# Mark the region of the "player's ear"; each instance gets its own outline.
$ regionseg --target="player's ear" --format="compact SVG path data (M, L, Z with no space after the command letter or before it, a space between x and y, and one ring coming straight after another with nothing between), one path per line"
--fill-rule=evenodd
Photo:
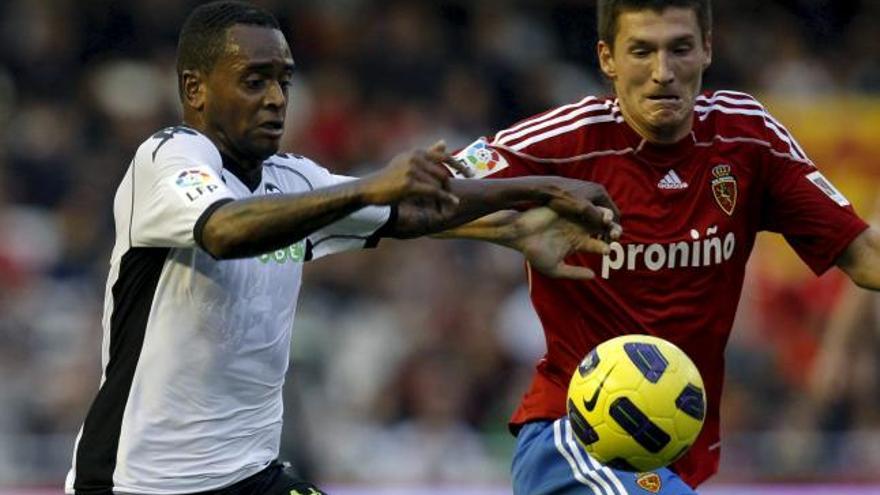
M616 65L613 56L612 48L609 44L602 40L597 43L597 54L601 70L610 80L614 81L617 75L616 70Z
M711 64L712 60L712 32L708 31L704 37L703 44L704 54L703 70L708 69Z
M182 95L185 105L200 111L204 108L205 100L205 80L203 74L198 70L188 70L183 71L181 75L181 83Z

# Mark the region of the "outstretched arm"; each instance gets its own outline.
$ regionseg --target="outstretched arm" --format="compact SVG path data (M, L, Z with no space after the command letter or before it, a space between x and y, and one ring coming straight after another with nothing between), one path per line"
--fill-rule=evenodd
M595 237L580 224L564 218L548 207L538 207L523 212L509 211L498 212L433 236L437 238L449 238L479 240L490 242L521 251L532 268L552 277L575 279L591 279L595 274L588 268L569 265L564 262L565 257L574 252L580 251L604 254L608 252L609 247L605 240ZM612 234L615 239L620 235L619 230Z
M200 242L203 248L217 259L239 258L256 255L286 246L298 241L315 231L336 221L368 205L390 205L408 198L422 198L447 211L460 201L449 190L449 178L445 168L440 163L440 156L430 151L415 151L399 155L380 171L357 180L300 194L271 195L230 202L218 208L205 221Z

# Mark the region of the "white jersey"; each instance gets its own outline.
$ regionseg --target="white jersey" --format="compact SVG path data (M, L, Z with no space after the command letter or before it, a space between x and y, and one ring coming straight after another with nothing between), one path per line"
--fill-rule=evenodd
M232 200L274 193L302 193L350 179L334 175L306 158L279 154L263 162L262 181L253 192L224 166L220 152L207 137L187 127L173 127L157 133L140 146L114 198L116 237L107 284L103 322L102 385L77 438L72 466L65 487L67 493L111 493L162 494L192 493L226 487L263 469L278 456L282 418L282 386L288 362L293 321L301 281L302 261L344 250L365 247L389 217L388 207L368 207L338 221L290 247L249 259L218 261L197 245L203 222L215 209Z

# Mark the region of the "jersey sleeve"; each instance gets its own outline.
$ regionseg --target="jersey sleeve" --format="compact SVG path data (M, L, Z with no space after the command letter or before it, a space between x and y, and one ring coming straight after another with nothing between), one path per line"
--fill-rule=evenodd
M386 206L369 206L360 209L343 218L316 231L308 236L308 247L307 260L311 260L337 253L352 250L374 247L378 241L378 231L391 219L391 208ZM353 177L335 175L315 163L306 173L315 188L328 187L356 179Z
M830 268L852 241L868 227L867 223L858 216L847 199L812 163L788 132L768 115L768 132L767 139L770 145L765 156L766 170L765 205L762 228L782 234L798 255L816 274L821 274Z
M558 107L525 119L507 128L497 132L494 136L480 138L455 154L456 159L473 173L474 178L504 178L534 175L559 175L558 164L577 161L607 145L603 135L603 124L614 123L622 120L611 98L598 98L594 96L588 96L579 101ZM573 153L581 153L573 157Z
M506 178L536 175L547 175L551 173L546 166L515 152L484 137L481 137L454 155L459 162L473 173L472 178L478 179L489 178ZM455 178L466 178L463 174L450 168Z
M185 127L164 129L150 138L139 148L131 168L131 184L132 194L130 233L132 247L196 247L196 231L201 219L207 218L211 211L235 198L221 178L222 160L216 148L207 137Z

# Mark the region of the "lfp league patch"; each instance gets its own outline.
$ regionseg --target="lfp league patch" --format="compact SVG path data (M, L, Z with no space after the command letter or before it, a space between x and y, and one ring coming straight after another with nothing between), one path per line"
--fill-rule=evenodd
M827 179L818 171L814 171L806 176L807 179L841 207L845 207L850 205L849 200Z
M200 167L182 170L175 175L169 178L173 189L187 202L193 202L203 196L211 194L220 189L219 179L210 170L205 167Z
M482 178L506 168L510 165L507 160L496 150L491 147L485 138L481 138L476 141L455 155L455 158L462 164L473 172L473 178ZM461 174L453 170L453 173L460 178Z

